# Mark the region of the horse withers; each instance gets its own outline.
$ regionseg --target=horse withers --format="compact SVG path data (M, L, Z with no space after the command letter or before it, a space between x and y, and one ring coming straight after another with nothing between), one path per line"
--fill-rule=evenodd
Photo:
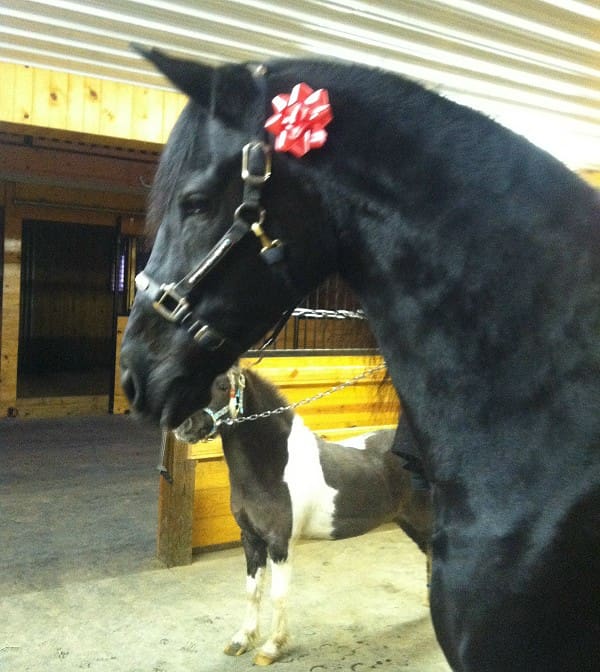
M403 467L403 460L390 452L395 431L382 430L336 443L325 441L307 428L300 417L290 410L244 423L249 416L287 406L287 402L273 385L252 370L233 367L228 373L218 376L213 383L211 401L207 408L191 416L174 432L179 439L192 443L210 436L218 425L231 486L231 510L240 528L247 569L247 608L244 621L225 649L229 655L239 655L257 646L259 611L268 557L270 562L273 615L270 635L255 655L256 664L267 665L280 657L288 639L286 603L290 580L292 548L299 538L338 539L360 535L386 522L395 521L427 554L431 532L431 493Z
M141 50L190 100L177 122L162 155L151 194L149 222L154 244L147 266L137 280L138 291L122 342L122 384L136 415L172 429L209 402L212 381L327 276L337 271L358 295L380 347L432 489L434 514L431 615L438 640L454 672L596 672L600 655L600 202L597 191L544 151L485 116L395 74L331 60L282 60L215 67L173 58L155 50Z

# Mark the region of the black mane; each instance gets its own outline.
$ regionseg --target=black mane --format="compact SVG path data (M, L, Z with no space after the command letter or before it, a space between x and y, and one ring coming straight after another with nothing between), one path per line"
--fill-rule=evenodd
M336 149L302 158L302 164L318 171L319 180L333 181L346 196L367 190L376 203L360 204L356 207L401 209L406 216L425 210L434 218L448 208L461 208L456 194L478 194L477 202L493 207L493 201L508 193L530 203L530 209L556 203L558 207L576 198L582 182L556 159L520 136L480 113L449 100L413 81L391 72L346 63L308 60L277 60L267 63L268 82L263 121L271 114L270 98L288 90L300 80L315 88L328 88L334 109L334 121L329 128L328 145ZM152 236L168 211L180 178L195 167L205 164L210 153L206 129L207 113L203 107L190 100L175 124L159 164L150 198L147 232ZM279 155L278 160L287 162L291 170L301 170L296 159ZM364 172L364 161L378 170ZM256 135L258 128L246 136Z
M177 120L161 155L150 193L146 223L146 234L150 240L154 238L159 227L169 209L179 185L180 180L192 166L206 160L207 152L207 141L204 127L207 116L203 108L192 101L188 101Z

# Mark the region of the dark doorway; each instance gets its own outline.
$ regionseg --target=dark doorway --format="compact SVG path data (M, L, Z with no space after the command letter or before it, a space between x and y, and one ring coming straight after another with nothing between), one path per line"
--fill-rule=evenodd
M19 398L110 395L114 365L114 280L116 228L58 222L24 220L22 236L21 301L17 394Z

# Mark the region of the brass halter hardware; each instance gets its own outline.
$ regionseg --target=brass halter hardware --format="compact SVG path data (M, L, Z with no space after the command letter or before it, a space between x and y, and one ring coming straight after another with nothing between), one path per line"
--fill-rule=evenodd
M241 176L244 182L255 186L264 184L270 178L271 174L272 158L270 146L261 141L247 143L243 148L242 153L242 163ZM262 173L255 174L250 172L249 166L251 153L258 149L261 150L264 156L264 169Z
M277 247L281 245L281 241L277 239L272 240L264 231L262 228L262 221L265 217L261 217L261 221L255 222L251 225L251 230L254 234L260 241L262 246L261 249L261 253L262 253L274 247Z

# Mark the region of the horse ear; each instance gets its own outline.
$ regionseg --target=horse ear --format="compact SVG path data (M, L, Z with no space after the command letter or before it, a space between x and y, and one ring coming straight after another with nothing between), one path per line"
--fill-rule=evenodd
M236 127L241 127L250 102L258 90L250 69L243 65L227 65L216 68L196 62L170 56L155 48L149 48L133 42L131 48L148 60L180 90L205 109L213 114L227 124Z
M131 43L131 48L149 61L179 89L206 109L210 106L211 93L214 69L210 66L170 56L155 48L151 48L135 43Z

